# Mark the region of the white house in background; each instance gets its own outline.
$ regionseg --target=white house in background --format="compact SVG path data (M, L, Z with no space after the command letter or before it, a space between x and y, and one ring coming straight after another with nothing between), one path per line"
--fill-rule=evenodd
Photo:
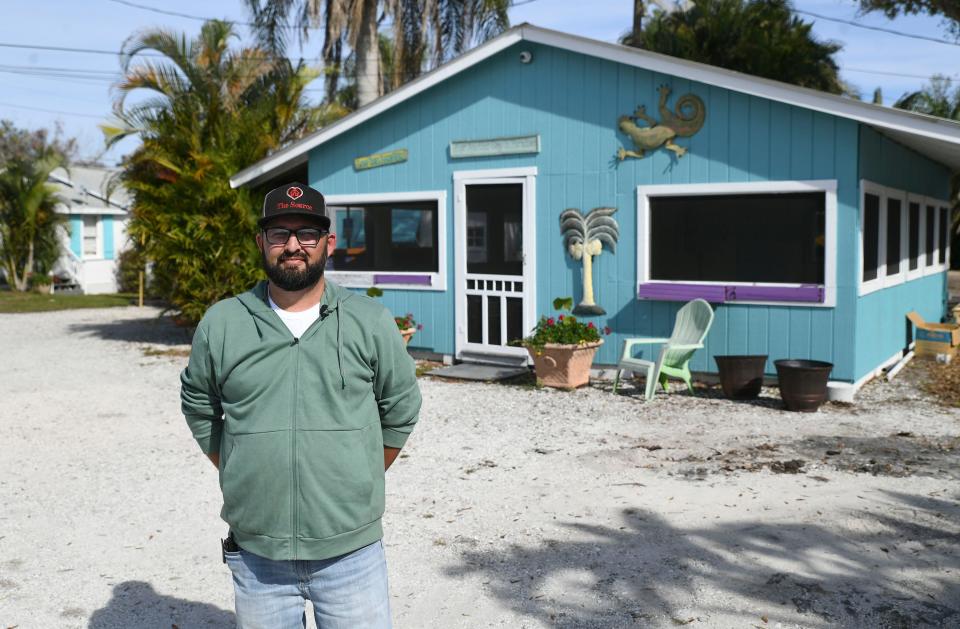
M119 254L129 246L126 229L130 199L128 192L121 187L107 192L108 179L116 171L97 167L73 166L68 170L58 169L51 174L50 181L63 201L56 210L69 217L69 231L64 230L62 254L54 269L55 274L59 279L55 289L72 288L87 294L118 292L117 271Z

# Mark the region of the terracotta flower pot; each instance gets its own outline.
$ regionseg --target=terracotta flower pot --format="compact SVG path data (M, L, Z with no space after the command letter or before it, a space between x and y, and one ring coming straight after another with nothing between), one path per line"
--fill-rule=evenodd
M602 338L601 340L580 345L576 344L558 344L548 343L539 350L530 347L526 347L534 362L534 369L536 377L543 385L557 388L572 389L585 385L589 382L590 369L595 353L603 342Z
M417 331L418 328L413 327L401 330L400 329L400 333L403 338L406 345L409 345L410 341L413 336Z
M775 364L777 371L781 396L788 410L803 412L815 412L827 398L827 384L830 373L833 367L833 363L811 360L776 360Z

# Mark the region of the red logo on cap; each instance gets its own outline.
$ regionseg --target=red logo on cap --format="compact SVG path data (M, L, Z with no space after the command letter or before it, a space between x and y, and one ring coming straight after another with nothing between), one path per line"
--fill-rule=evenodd
M300 198L303 194L303 190L298 187L290 187L286 192L287 196L294 200Z

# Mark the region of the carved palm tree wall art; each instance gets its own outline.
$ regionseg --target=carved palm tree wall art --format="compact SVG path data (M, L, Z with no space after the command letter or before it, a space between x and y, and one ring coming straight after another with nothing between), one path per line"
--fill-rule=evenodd
M581 302L574 308L573 313L581 315L603 315L607 312L595 303L592 280L592 258L601 255L604 245L614 253L619 236L619 227L612 215L616 212L616 208L606 207L596 207L585 215L577 208L566 209L560 216L560 225L565 247L573 259L582 261L583 295Z

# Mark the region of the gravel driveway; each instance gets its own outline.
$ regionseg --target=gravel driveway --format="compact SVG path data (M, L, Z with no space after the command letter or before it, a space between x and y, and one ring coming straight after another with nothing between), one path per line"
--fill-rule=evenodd
M773 389L755 403L732 403L707 388L694 398L677 393L644 404L634 387L615 397L605 382L569 394L525 386L421 380L424 404L421 422L388 478L386 537L395 625L400 629L475 627L960 627L960 463L960 411L940 407L917 391L922 365L910 365L894 383L869 384L855 406L829 405L812 416L783 412ZM220 561L218 539L225 533L215 470L197 449L179 413L178 380L189 338L152 310L130 308L0 316L0 629L44 627L231 627L234 622L229 571Z

